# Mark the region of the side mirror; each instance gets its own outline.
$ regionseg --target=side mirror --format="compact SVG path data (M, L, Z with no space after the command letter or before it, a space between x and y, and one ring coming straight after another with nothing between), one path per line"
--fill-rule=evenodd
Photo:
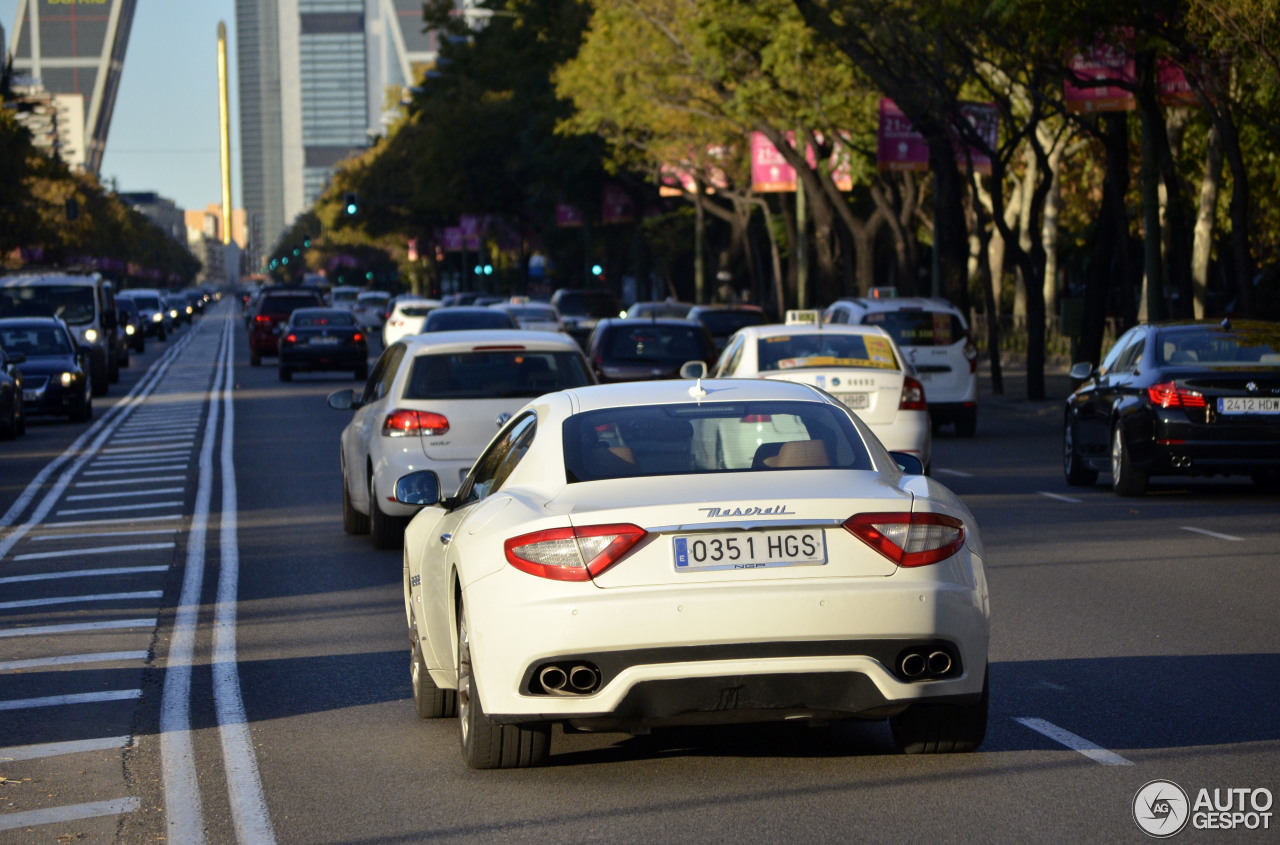
M361 404L355 397L354 391L349 389L332 392L327 398L327 403L329 407L337 410L354 410L360 408Z
M408 505L419 506L436 505L440 500L440 487L438 474L431 470L419 470L400 477L396 482L394 488L394 495L397 502Z
M922 462L915 456L907 453L894 451L890 452L890 456L894 459L900 471L908 475L924 475L924 470Z
M685 379L694 380L706 377L708 370L706 363L700 360L692 360L683 364L680 370L680 378Z
M1070 378L1077 381L1083 381L1088 379L1093 373L1093 365L1089 362L1079 362L1072 365L1069 371Z

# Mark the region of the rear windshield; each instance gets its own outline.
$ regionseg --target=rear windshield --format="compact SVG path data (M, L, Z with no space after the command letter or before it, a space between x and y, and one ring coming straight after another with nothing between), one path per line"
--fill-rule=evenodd
M332 292L332 300L334 304L343 303L350 303L355 301L359 292L353 291L342 291L336 290Z
M0 346L11 353L22 353L29 358L33 357L71 354L73 350L65 332L53 325L34 327L0 327Z
M386 293L368 292L358 294L357 301L359 304L368 305L387 304L390 300L390 295Z
M322 304L317 294L271 294L263 296L260 311L271 313L291 312L298 308Z
M494 309L498 310L504 310L518 320L553 322L558 320L557 312L552 308L544 306L510 306L504 309Z
M73 326L92 322L95 315L94 292L92 287L80 285L33 285L0 288L0 316L8 317L19 316L57 316Z
M757 350L760 372L812 368L868 368L890 370L901 369L891 344L884 336L823 333L759 338Z
M861 318L861 324L876 325L885 329L900 346L948 346L964 340L967 334L960 318L948 312L920 310L869 312Z
M1158 364L1223 364L1280 366L1280 331L1222 331L1215 326L1207 329L1161 332L1157 345Z
M432 312L424 328L425 331L432 332L477 329L506 329L515 328L514 322L510 316L500 310L462 313L448 309L440 309Z
M737 311L731 310L711 310L698 313L697 318L709 331L714 337L727 337L744 327L764 324L765 320L763 313L750 310Z
M331 311L317 312L295 311L291 318L291 324L295 327L322 327L326 326L343 327L355 327L354 317L349 312Z
M419 355L415 360L404 394L404 399L441 399L535 397L549 392L591 384L592 380L579 354L569 351L493 350L487 351Z
M670 326L654 324L610 327L602 343L604 359L613 362L687 361L706 357L707 352L703 344L701 327L696 325L682 326Z
M561 314L599 318L618 316L620 312L620 307L612 295L601 293L580 293L564 293L556 304Z
M707 403L620 407L578 414L567 418L562 428L567 479L570 483L628 477L799 469L872 469L872 461L864 443L846 414L831 406L815 402Z

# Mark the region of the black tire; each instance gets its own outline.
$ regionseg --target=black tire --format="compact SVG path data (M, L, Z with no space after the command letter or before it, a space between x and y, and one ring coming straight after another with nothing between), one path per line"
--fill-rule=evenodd
M399 547L403 541L404 520L387 515L381 509L377 502L372 475L371 474L369 486L369 532L375 549L389 549Z
M902 754L968 753L976 750L984 740L988 718L989 702L989 684L985 676L980 701L970 704L916 704L889 720L895 745Z
M0 422L0 440L6 441L15 439L18 435L18 420L17 397L15 397L15 406L12 410L7 421Z
M93 414L92 399L87 397L81 407L70 415L72 422L86 422L92 420Z
M286 366L281 365L278 369L279 380L283 382L288 382L292 380L292 369Z
M96 397L105 396L108 392L108 377L107 368L105 363L99 366L91 363L90 371L91 394Z
M1255 471L1251 476L1252 481L1255 488L1258 492L1265 493L1275 493L1280 492L1280 470L1274 469L1265 469Z
M256 351L251 348L250 350L249 359L250 366L257 367L261 365L261 355Z
M17 418L16 423L16 435L19 436L25 435L26 431L25 407L19 403L16 409Z
M363 535L369 533L369 517L355 509L351 501L346 482L346 475L344 468L342 484L342 499L343 527L346 534L353 535Z
M1111 440L1111 455L1112 487L1116 495L1123 497L1140 497L1146 494L1148 484L1148 473L1132 467L1131 452L1123 434L1123 427L1118 422L1113 429Z
M416 632L411 628L410 635L413 640L411 647L411 682L416 713L422 719L452 718L457 715L457 691L439 688L431 678L422 655Z
M157 334L158 340L162 342L166 340L167 335L166 331L162 326Z
M958 437L967 438L971 438L975 436L976 432L976 417L977 415L976 410L962 412L962 415L955 420L955 430Z
M113 384L118 383L120 379L120 369L122 365L118 357L115 362L108 367L108 378L110 383Z
M1080 458L1076 444L1074 420L1068 417L1064 425L1064 453L1063 458L1064 474L1068 484L1074 486L1090 486L1096 483L1098 472L1087 467Z
M459 719L461 748L464 761L472 769L523 768L539 765L548 756L550 744L550 726L545 724L529 725L494 724L485 716L479 696L475 688L465 609L462 610L459 628L459 641L457 709Z

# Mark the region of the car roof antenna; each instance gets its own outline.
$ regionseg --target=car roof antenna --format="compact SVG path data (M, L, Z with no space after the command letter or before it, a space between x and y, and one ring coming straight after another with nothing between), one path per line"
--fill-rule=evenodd
M701 397L706 396L708 391L701 386L702 377L700 376L697 380L694 386L689 388L688 393L691 397L698 399L700 403Z

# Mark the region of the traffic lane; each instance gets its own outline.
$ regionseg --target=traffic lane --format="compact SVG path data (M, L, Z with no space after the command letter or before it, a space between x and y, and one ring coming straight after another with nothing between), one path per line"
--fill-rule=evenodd
M109 386L108 396L94 397L94 420L80 423L57 417L32 417L27 420L26 434L11 441L0 442L0 516L6 514L36 476L48 463L59 456L112 407L121 401L145 374L147 370L181 334L172 334L166 342L149 341L143 354L131 353L130 366L120 368L120 381Z

